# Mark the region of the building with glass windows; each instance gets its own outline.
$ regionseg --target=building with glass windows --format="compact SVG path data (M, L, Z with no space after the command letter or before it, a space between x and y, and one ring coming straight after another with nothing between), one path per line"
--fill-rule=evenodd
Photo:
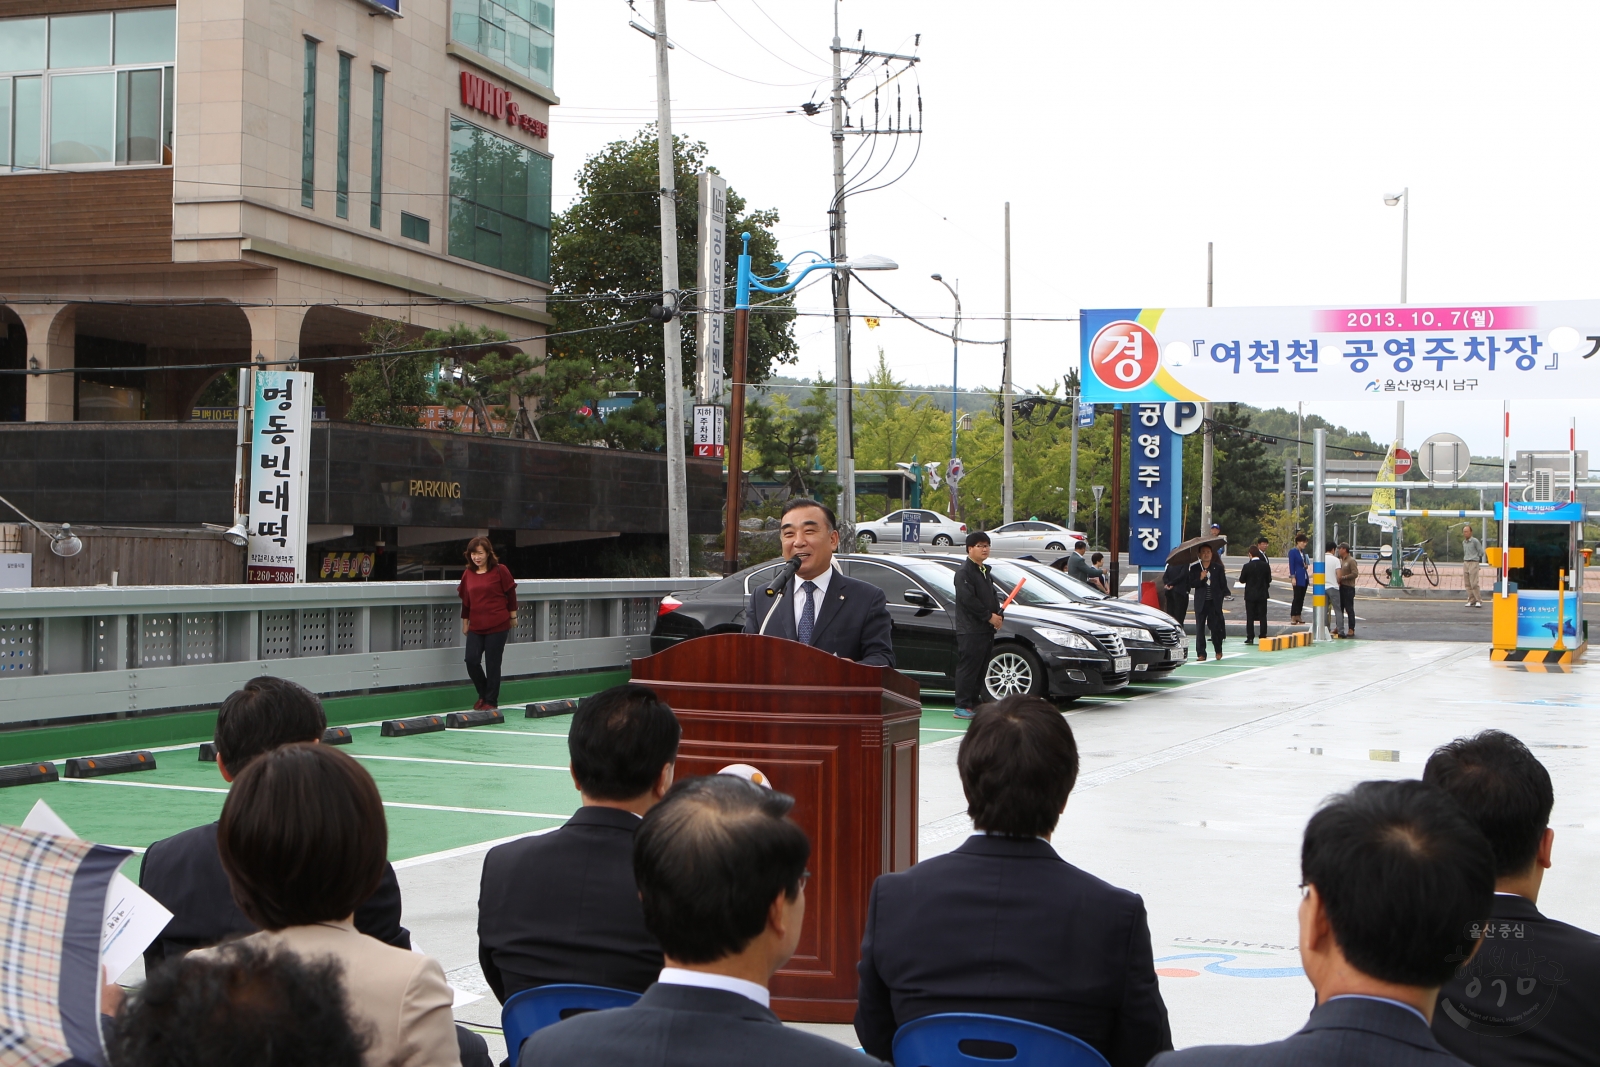
M0 0L0 208L7 254L0 258L0 369L73 372L0 376L0 421L187 420L195 410L224 402L223 367L255 358L308 361L328 413L338 419L348 402L339 357L369 350L362 337L376 319L396 319L419 331L462 323L502 329L517 349L540 355L549 277L553 9L541 0L178 0Z

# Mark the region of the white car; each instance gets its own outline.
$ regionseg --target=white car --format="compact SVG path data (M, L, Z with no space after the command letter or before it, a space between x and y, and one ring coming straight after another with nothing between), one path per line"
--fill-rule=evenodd
M857 540L869 543L897 543L903 541L903 520L913 516L918 523L918 543L940 546L950 546L964 542L967 526L943 514L923 509L906 509L894 511L879 520L857 522Z
M992 550L1064 552L1069 551L1077 541L1086 539L1084 534L1054 523L1037 520L1015 521L989 531Z

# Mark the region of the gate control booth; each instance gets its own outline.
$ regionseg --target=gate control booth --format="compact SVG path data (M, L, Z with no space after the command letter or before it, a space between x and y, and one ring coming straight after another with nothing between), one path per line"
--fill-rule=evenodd
M1508 509L1500 502L1495 503L1494 518L1506 525L1507 560L1502 561L1500 546L1488 548L1488 561L1497 571L1494 597L1491 658L1498 661L1530 663L1569 663L1581 661L1587 649L1587 624L1582 615L1583 578L1590 551L1582 546L1585 506L1581 501L1513 502Z

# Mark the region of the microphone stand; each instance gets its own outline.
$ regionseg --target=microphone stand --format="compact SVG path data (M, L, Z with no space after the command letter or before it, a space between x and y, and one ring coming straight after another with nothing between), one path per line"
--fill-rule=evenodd
M802 561L798 557L794 557L786 565L776 580L766 588L766 592L774 599L758 630L758 635L763 636L775 609L784 598L786 588L793 580L797 574Z

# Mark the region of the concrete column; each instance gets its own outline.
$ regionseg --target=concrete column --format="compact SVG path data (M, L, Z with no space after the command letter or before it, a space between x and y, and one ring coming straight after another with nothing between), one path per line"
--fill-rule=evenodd
M262 355L269 365L266 369L279 371L296 369L293 364L275 361L293 361L299 357L301 327L308 309L304 307L287 306L242 307L251 326L251 360Z
M75 362L75 304L10 304L10 308L21 320L27 333L27 367L43 369L72 368ZM26 396L26 421L75 421L75 376L70 374L28 376Z

